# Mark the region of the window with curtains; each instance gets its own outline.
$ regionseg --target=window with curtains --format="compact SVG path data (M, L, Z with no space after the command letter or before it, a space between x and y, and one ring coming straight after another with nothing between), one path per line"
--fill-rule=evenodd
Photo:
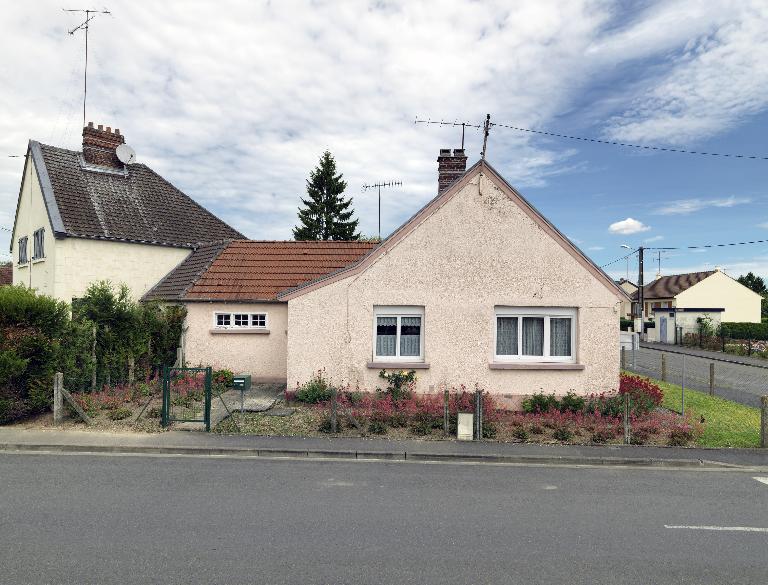
M18 264L26 264L28 261L28 237L24 236L18 240Z
M41 259L45 257L44 244L44 229L40 228L33 233L33 252L32 259L35 260Z
M423 359L423 326L424 312L422 307L374 307L374 358L389 361L419 361Z
M525 308L497 307L495 317L495 360L502 361L558 362L575 362L575 326L576 310L567 308Z

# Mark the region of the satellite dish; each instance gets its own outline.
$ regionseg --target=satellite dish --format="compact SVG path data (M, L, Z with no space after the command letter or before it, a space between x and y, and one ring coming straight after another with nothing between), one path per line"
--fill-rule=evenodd
M135 162L136 158L136 154L133 148L125 144L122 144L117 147L116 152L116 156L121 162L125 164L129 164Z

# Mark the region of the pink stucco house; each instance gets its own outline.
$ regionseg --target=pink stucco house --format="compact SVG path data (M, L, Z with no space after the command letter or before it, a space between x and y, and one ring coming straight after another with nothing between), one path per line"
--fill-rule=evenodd
M619 329L616 324L626 293L534 208L484 160L464 172L464 151L442 151L439 160L439 194L380 244L357 242L269 242L234 240L202 245L144 297L184 303L189 310L183 346L187 362L210 364L252 374L256 379L286 381L289 386L304 382L322 367L332 380L371 389L382 384L377 374L383 369L416 369L418 390L427 391L446 385L476 384L513 401L536 392L597 392L617 389L619 373Z

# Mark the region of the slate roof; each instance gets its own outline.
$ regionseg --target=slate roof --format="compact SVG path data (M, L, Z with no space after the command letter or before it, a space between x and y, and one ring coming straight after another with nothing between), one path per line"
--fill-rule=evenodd
M6 263L4 264L0 264L0 286L8 285L12 285L13 268L11 263Z
M275 301L279 293L346 267L360 260L379 244L374 242L342 241L264 241L237 240L229 242L200 246L183 262L145 295L144 300L215 301Z
M80 152L50 146L31 141L30 150L35 161L49 214L57 237L68 236L146 243L193 248L197 243L243 238L243 235L209 212L144 164L126 164L125 171L83 165Z
M659 299L667 299L672 298L715 273L713 269L712 271L706 271L664 276L657 279L643 287L644 300ZM630 297L634 300L638 300L638 291L634 291Z

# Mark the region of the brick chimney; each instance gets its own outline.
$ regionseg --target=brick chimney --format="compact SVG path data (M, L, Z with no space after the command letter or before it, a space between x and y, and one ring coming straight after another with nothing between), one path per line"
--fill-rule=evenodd
M467 157L465 153L464 149L454 149L452 153L450 149L440 149L440 153L437 160L438 164L438 194L443 192L455 181L465 173Z
M119 161L116 155L116 150L119 145L125 143L124 136L120 134L119 128L113 131L110 127L105 128L101 125L95 128L93 122L89 122L87 126L83 128L83 157L88 164L118 168L123 168L123 163Z

